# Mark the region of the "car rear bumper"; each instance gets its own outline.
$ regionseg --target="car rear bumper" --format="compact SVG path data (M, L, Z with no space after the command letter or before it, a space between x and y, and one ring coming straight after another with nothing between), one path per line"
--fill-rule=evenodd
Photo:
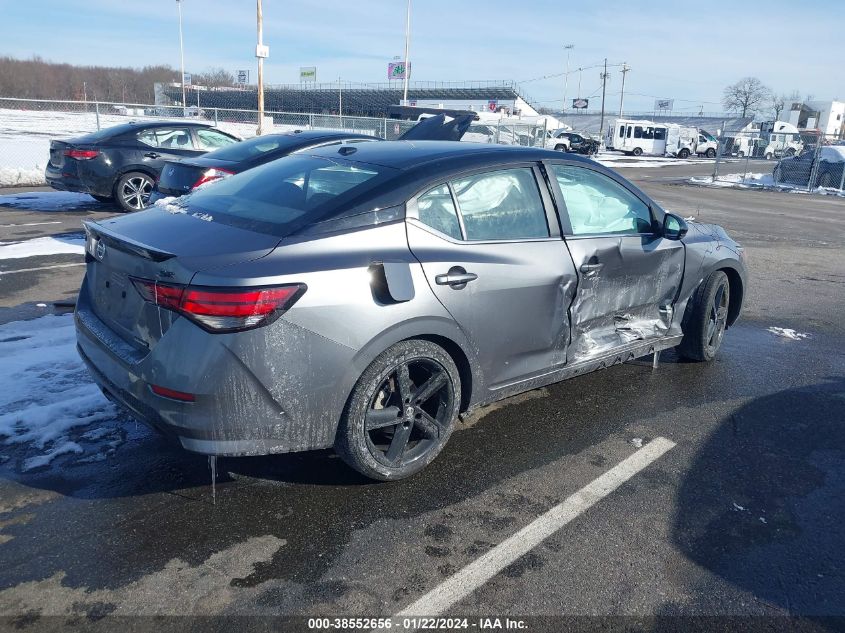
M54 189L62 191L85 193L104 196L108 196L112 195L109 181L105 181L100 178L88 178L81 174L63 171L63 169L49 164L45 170L45 179L48 185Z
M184 318L177 319L151 351L131 346L97 316L90 303L84 281L75 313L78 350L95 381L108 398L149 426L178 441L185 450L212 455L261 455L331 447L347 394L327 388L345 383L343 376L351 361L323 339L304 340L302 331L285 332L295 327L280 320L266 328L238 334L208 334ZM195 402L183 402L160 396L151 391L152 384L195 395ZM270 367L267 358L274 356L274 350L285 354L285 363ZM318 368L313 367L313 358L331 358L330 362ZM316 369L326 382L312 380Z

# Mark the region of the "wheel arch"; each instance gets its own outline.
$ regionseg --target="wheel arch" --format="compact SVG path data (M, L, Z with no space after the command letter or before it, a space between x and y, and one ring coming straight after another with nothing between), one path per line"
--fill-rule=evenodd
M730 299L728 307L728 317L726 323L727 327L733 325L739 317L744 300L744 286L743 279L739 272L732 266L724 266L716 269L725 273L728 279L730 294Z
M426 340L442 347L454 361L458 369L461 382L461 408L462 412L480 400L484 382L482 373L468 340L454 321L444 317L424 317L396 324L375 337L357 352L350 370L354 374L349 377L345 402L349 399L356 383L368 366L382 353L397 343L408 340Z
M158 179L159 175L156 171L145 165L128 165L122 167L116 171L112 182L111 189L112 193L116 196L116 187L121 178L125 175L132 172L140 172L152 178L155 183Z

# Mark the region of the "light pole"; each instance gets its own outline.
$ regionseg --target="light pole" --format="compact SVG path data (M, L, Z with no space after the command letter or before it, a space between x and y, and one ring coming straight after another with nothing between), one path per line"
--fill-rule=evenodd
M620 98L619 117L621 118L623 115L623 107L624 99L625 81L626 75L631 69L627 65L627 63L623 63L623 67L621 71L622 75L622 83L621 87Z
M182 23L182 17L181 0L176 0L178 9L179 21L179 34L180 56L181 79L180 80L182 91L182 97L183 117L185 113L186 101L185 74L183 42Z
M264 111L263 72L263 64L264 58L269 56L269 49L263 45L263 21L262 0L257 0L257 37L256 56L258 60L257 88L258 94L258 122L257 135L263 135Z
M567 51L566 66L565 79L563 96L562 113L565 114L566 106L568 85L568 81L570 58L571 51L575 46L572 44L568 44L563 47Z
M404 78L403 101L402 105L408 105L408 86L410 70L409 61L410 28L411 10L411 0L408 0L407 4L406 21L405 44L404 59L405 69Z

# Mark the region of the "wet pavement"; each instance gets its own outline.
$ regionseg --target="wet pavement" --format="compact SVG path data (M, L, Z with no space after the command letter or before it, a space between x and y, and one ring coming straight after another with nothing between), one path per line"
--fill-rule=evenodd
M537 615L596 616L772 616L772 630L791 630L793 623L778 616L845 616L845 326L845 201L815 196L684 187L657 173L669 168L622 170L667 208L723 225L748 248L751 286L743 318L727 332L723 349L710 365L685 362L668 350L655 370L647 358L525 394L475 415L456 432L438 459L411 480L384 484L362 480L329 451L258 458L219 458L215 499L212 495L208 459L175 448L126 417L87 444L109 446L98 461L59 456L50 467L23 472L26 446L0 444L0 612L24 630L48 623L96 623L105 615L203 614L388 616L406 607L656 438L669 438L676 446L451 607L448 614L495 617ZM82 267L0 275L0 324L58 309L49 302L73 295ZM10 209L0 194L0 224L49 236L77 230L82 217L103 217L113 211L94 201L70 211ZM79 261L80 256L58 255L37 261L4 260L0 264L19 270ZM792 328L809 336L792 341L768 329ZM818 621L815 630L837 630L843 621ZM23 228L34 217L63 224ZM554 621L548 630L565 630L572 621Z

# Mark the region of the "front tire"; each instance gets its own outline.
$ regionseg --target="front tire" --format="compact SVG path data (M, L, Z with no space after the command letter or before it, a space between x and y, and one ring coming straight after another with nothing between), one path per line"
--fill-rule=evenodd
M419 472L437 456L449 439L459 412L461 391L460 375L454 362L445 350L432 342L421 340L408 340L395 344L376 358L360 377L353 390L340 422L335 443L336 452L351 467L369 478L383 481L403 479Z
M152 177L142 172L130 172L121 176L115 187L115 197L118 203L124 211L129 212L141 210L149 206L149 200L153 189L154 183Z
M567 149L566 145L562 144L557 144L554 149L557 151L565 152L568 150Z
M697 361L712 361L721 346L726 325L730 298L730 288L728 278L723 271L715 271L699 285L690 299L682 322L683 338L677 350L682 357Z
M716 150L713 148L708 148L705 154L707 158L715 158L716 154Z

